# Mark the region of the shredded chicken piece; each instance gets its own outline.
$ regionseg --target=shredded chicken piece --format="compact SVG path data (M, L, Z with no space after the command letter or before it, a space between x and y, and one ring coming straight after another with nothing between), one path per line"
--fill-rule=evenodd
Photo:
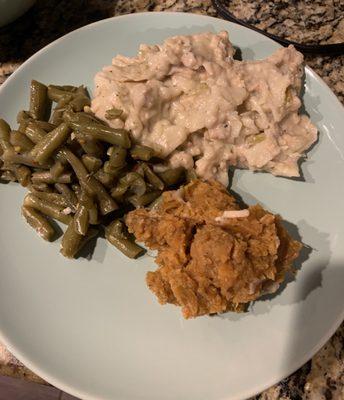
M300 243L292 239L282 225L280 217L268 212L258 205L248 207L248 211L242 214L235 200L222 185L215 181L207 182L196 180L180 190L163 193L163 200L158 209L150 211L143 209L138 209L129 213L126 220L130 232L134 233L138 241L144 242L148 247L159 251L156 260L159 267L156 271L147 273L146 280L148 286L162 304L170 303L180 306L184 317L191 318L207 314L220 313L230 310L243 311L246 304L255 300L265 293L275 291L284 279L287 272L292 269L292 263L297 257L301 247ZM223 213L233 211L233 217L223 219ZM222 218L220 225L215 219Z

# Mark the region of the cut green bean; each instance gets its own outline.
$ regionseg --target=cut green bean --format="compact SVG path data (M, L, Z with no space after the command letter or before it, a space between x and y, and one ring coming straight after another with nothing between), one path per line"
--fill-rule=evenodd
M158 173L159 177L163 180L166 185L169 186L175 185L179 183L183 180L185 171L183 167L179 167L172 169L168 169L162 172Z
M62 255L68 258L74 258L87 242L97 235L98 229L90 228L85 236L81 235L75 231L73 219L69 224L62 238L60 251Z
M99 158L103 156L104 152L104 148L102 143L98 141L93 139L89 136L87 136L83 135L78 132L75 132L75 136L77 140L86 154Z
M34 143L36 144L43 140L46 135L46 131L40 127L37 123L37 121L33 122L29 122L26 127L24 132L27 137Z
M31 151L34 146L34 143L23 133L19 131L11 131L10 136L10 142L16 152L26 152Z
M48 202L33 195L30 194L25 197L24 202L24 206L29 206L42 213L65 224L69 224L73 217L63 212L65 210L55 204Z
M105 187L109 189L113 188L114 183L116 176L116 175L108 173L106 173L103 169L99 169L94 175L97 180L102 183Z
M30 191L32 194L40 199L56 205L63 209L69 207L69 203L67 201L64 197L64 196L58 193L47 192L37 191L32 187L31 186Z
M97 197L99 204L99 208L102 216L119 208L116 203L107 192L103 185L96 179L88 174L87 170L81 160L79 160L69 149L63 148L59 153L63 157L69 162L78 178L80 183L88 193Z
M2 156L3 161L14 164L22 164L30 167L44 169L48 169L51 167L51 163L48 162L44 164L40 164L34 160L30 153L17 154L12 150L8 151L5 151L3 155Z
M37 162L42 163L46 162L58 148L62 146L67 139L70 134L71 130L66 123L63 123L50 132L46 134L44 138L32 149L31 154Z
M63 196L68 205L72 210L74 212L76 209L78 200L74 191L70 189L68 185L61 183L56 183L55 186L56 190Z
M163 200L163 196L161 195L154 200L154 201L149 204L148 208L149 210L153 210L153 211L158 209Z
M52 241L55 235L55 231L53 227L49 222L42 214L31 207L26 206L22 206L22 214L25 219L30 226L34 229L40 237L47 241Z
M31 120L31 116L29 112L27 111L22 110L18 112L16 120L18 124L19 123L27 121L27 122Z
M38 127L42 129L46 132L49 132L53 130L53 129L57 127L53 124L49 122L45 121L41 121L37 120L38 121L34 121L34 122Z
M5 152L7 150L12 150L12 146L10 142L10 133L11 129L9 125L5 120L1 119L0 120L0 148L1 146L3 152Z
M109 120L120 118L123 113L123 111L114 107L113 108L106 110L105 114L105 118Z
M125 255L130 258L134 259L145 253L145 249L135 243L134 241L130 240L129 236L126 231L124 224L119 220L114 220L105 230L105 236L107 240Z
M153 149L146 146L140 145L135 145L131 148L130 153L132 158L136 160L149 161L154 155L154 151Z
M98 158L88 154L84 154L83 156L82 154L82 161L86 168L87 168L88 172L93 173L97 172L101 167L102 165L102 160Z
M50 186L48 184L44 183L37 183L35 184L31 184L30 187L31 188L35 191L44 192L52 192L52 190Z
M66 148L62 148L59 152L58 155L65 159L71 166L75 173L80 183L89 193L94 195L96 194L96 190L93 186L89 184L88 178L89 174L86 168L82 162L73 152Z
M121 147L115 146L114 146L110 148L108 152L109 156L109 160L108 162L111 167L116 168L123 167L127 164L126 163L127 150Z
M8 170L6 170L0 173L2 174L0 175L1 179L7 182L16 182L16 180L17 180L15 175L12 171Z
M76 211L75 215L73 219L74 223L74 227L75 231L81 235L85 236L88 230L89 224L89 213L87 209L84 205L80 204L79 204Z
M57 181L60 176L65 172L65 166L60 160L56 161L54 165L50 168L50 173L52 178L56 181Z
M31 174L31 170L27 166L21 165L16 165L14 168L14 173L18 182L24 187L28 186L30 184Z
M67 183L71 183L72 179L72 175L70 172L61 174L61 175L55 178L52 175L50 171L42 171L38 172L34 172L32 175L31 180L32 178L32 183L36 184L39 183L45 183L49 184L62 183L66 184Z
M56 126L57 126L63 123L63 114L65 110L61 108L55 107L55 108L52 113L50 118L50 122Z
M141 175L135 172L129 172L119 180L118 184L111 192L112 197L119 200L129 191L140 196L144 194L146 190L146 185L144 180Z
M83 94L77 94L70 102L69 104L72 109L76 112L80 112L83 111L85 106L90 106L91 103L89 98L87 97Z
M143 207L151 203L161 195L161 191L153 191L145 193L141 196L137 195L133 195L128 198L129 202L135 207L137 208L139 207Z
M145 177L151 185L153 185L156 189L161 190L165 189L164 188L164 183L152 170L146 163L142 163L142 167Z
M65 112L64 115L64 120L74 129L85 135L90 136L94 139L103 141L111 144L120 146L125 148L129 148L130 146L129 132L123 129L117 129L109 127L97 122L94 122L90 120L86 123L84 118L79 117L79 113Z
M61 86L51 85L49 85L48 88L47 93L50 100L56 102L57 104L60 100L70 95L71 99L76 92L77 88L73 88L72 90L67 90Z
M31 80L30 97L30 103L29 112L31 117L36 120L47 120L50 113L51 103L47 95L47 87L43 84L35 80Z

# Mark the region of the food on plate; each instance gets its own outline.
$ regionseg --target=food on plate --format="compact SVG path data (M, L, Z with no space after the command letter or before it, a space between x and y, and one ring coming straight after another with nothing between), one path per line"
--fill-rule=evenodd
M188 185L177 190L163 193L161 202L151 210L137 209L127 214L126 221L129 231L135 235L138 241L143 242L150 248L159 251L156 260L159 267L156 271L147 273L146 280L148 286L162 304L170 303L180 306L184 317L191 318L206 314L221 313L229 310L242 311L246 304L257 299L264 294L275 292L285 277L287 272L292 270L292 263L297 257L302 245L292 238L282 225L280 217L265 210L258 204L241 210L235 200L220 183L213 181L206 182L199 180L194 180Z
M32 80L29 111L20 111L17 118L19 125L18 130L12 130L4 120L0 118L0 179L5 182L16 181L29 190L22 207L22 215L28 223L44 240L51 241L57 237L52 220L56 220L67 226L61 242L61 254L69 258L75 257L87 241L94 237L104 228L107 240L129 257L135 258L144 253L144 249L134 243L121 219L125 213L134 208L148 205L156 200L165 189L176 187L187 178L184 168L163 168L161 173L153 171L155 162L161 164L162 160L157 158L154 150L146 146L132 143L129 132L122 128L114 128L95 117L92 113L83 111L90 105L90 98L85 87L46 85ZM123 118L121 110L110 109L107 115L113 119ZM52 102L56 104L51 114Z
M226 185L228 181L227 171L229 166L267 171L273 174L290 177L299 175L298 160L317 138L317 130L306 115L299 113L301 105L300 94L303 72L303 56L292 46L278 50L268 58L258 61L239 61L232 59L235 52L226 32L214 33L207 32L188 36L177 36L166 39L163 45L141 45L137 56L132 58L117 55L112 61L112 65L105 67L95 76L95 95L90 106L96 116L114 128L130 130L135 141L153 149L161 156L168 159L171 166L175 168L181 166L188 170L194 167L198 176L206 180L215 179Z

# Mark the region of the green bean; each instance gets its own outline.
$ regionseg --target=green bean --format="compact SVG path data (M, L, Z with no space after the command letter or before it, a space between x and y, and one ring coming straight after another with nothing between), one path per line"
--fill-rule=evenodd
M64 119L66 122L71 121L88 124L90 122L95 122L100 124L104 126L106 126L104 122L96 117L95 115L89 112L80 112L76 113L72 111L74 110L67 109L64 113Z
M78 201L79 201L81 193L81 186L77 183L72 183L71 186L72 190L75 194L75 197L76 195Z
M90 224L95 224L99 223L98 218L98 212L96 204L94 203L93 199L85 190L81 190L79 197L79 205L85 207L88 213L88 220Z
M128 198L128 200L133 206L137 208L139 207L143 207L151 203L161 195L161 191L153 191L145 193L141 196L137 195L133 195Z
M32 183L36 184L39 183L45 183L49 184L60 183L71 183L72 179L72 174L69 172L61 174L59 177L55 178L52 175L50 171L42 171L38 172L34 172L32 175L31 180L32 178Z
M17 180L16 177L13 172L9 170L6 170L1 173L1 179L8 182L15 182Z
M0 120L0 146L3 152L7 151L5 150L10 150L12 149L12 145L10 143L10 133L11 129L10 127L5 120L1 119Z
M104 172L110 175L111 175L112 178L118 178L121 174L123 171L123 167L113 167L108 160L104 163L103 170Z
M114 107L113 108L106 110L105 114L105 118L109 120L114 119L116 119L122 116L123 111Z
M105 236L108 241L129 258L136 258L143 254L144 254L145 250L130 239L128 235L125 231L125 227L123 223L119 220L114 220L105 230Z
M31 207L26 206L22 206L22 214L27 222L32 228L36 230L37 234L42 238L47 241L52 241L55 235L55 230L46 218L42 214Z
M36 120L46 120L50 112L51 104L47 96L47 87L43 84L35 80L31 80L30 99L30 103L29 112L32 118Z
M18 131L25 134L26 129L28 125L29 121L24 121L20 123L18 127Z
M68 186L68 185L61 183L57 183L54 185L56 189L64 198L70 208L74 211L76 210L78 200L77 199L76 195Z
M50 173L52 178L56 181L65 171L65 167L63 163L61 161L57 160L54 165L50 168Z
M110 196L107 192L103 185L96 179L92 176L89 176L87 171L85 167L81 161L68 149L64 148L59 152L71 165L74 171L78 178L80 183L88 193L97 197L99 204L99 208L102 215L104 215L117 209L118 207L114 200Z
M121 147L113 146L108 150L109 160L109 164L112 167L116 168L125 166L126 162L127 150Z
M51 187L47 184L42 182L42 183L31 184L30 187L31 188L35 191L44 192L52 192L52 191Z
M21 132L17 131L11 131L10 136L10 142L14 148L15 152L24 152L31 151L31 150L34 146L34 144L26 135Z
M165 189L164 188L164 183L152 170L148 165L149 164L142 163L142 166L144 174L149 183L153 185L156 189L161 190Z
M16 165L14 168L14 173L18 182L24 187L28 186L30 183L31 174L31 170L26 166L22 165Z
M74 258L87 242L97 235L98 230L94 228L90 228L85 236L81 235L75 231L74 227L74 223L75 222L71 221L68 226L62 238L60 251L62 255L68 258Z
M129 132L123 129L117 129L106 126L100 123L91 121L85 122L85 118L81 118L78 113L70 113L64 112L64 120L69 123L72 128L80 132L85 135L90 136L94 139L103 141L111 144L120 146L126 148L130 148Z
M159 176L164 182L167 186L171 186L180 183L183 178L185 170L181 167L179 167L172 169L168 169L162 172L158 173Z
M103 169L99 169L94 175L97 180L102 183L105 187L109 189L113 187L116 176L116 175L108 173L106 173Z
M65 224L69 224L72 219L71 216L63 212L63 209L55 204L48 202L45 200L40 199L32 194L28 194L24 200L24 206L29 206L42 213Z
M153 149L146 146L139 145L135 145L131 148L130 153L132 158L136 160L149 161L155 154Z
M69 204L64 197L64 196L58 193L37 191L32 187L31 186L30 191L34 196L35 196L42 200L52 203L62 208L63 209L69 207Z
M78 87L76 91L77 94L82 95L90 99L90 97L89 93L87 89L84 85L82 85Z
M107 192L103 186L97 179L93 178L95 182L100 185L96 194L98 201L100 213L103 215L105 215L119 208L117 204Z
M31 119L31 117L28 111L27 111L22 110L18 112L17 117L16 119L17 123L25 122L26 120L28 123Z
M85 236L87 232L89 225L89 214L87 209L84 205L80 204L79 204L73 219L74 225L74 230L79 234Z
M50 84L48 87L48 91L50 87L50 89L55 89L67 92L71 92L73 93L77 91L78 89L78 87L71 85L54 85Z
M121 199L128 190L133 193L137 194L139 196L143 195L146 190L146 185L144 180L141 175L135 172L129 172L119 180L118 185L112 190L111 195L116 199Z
M75 92L76 92L77 88L73 88L72 90L67 90L64 88L60 86L53 85L49 85L48 88L47 92L49 99L57 103L63 98L67 97L65 96L70 96L72 97Z
M103 144L98 141L93 139L89 136L87 136L83 135L78 132L75 132L75 136L78 142L81 146L85 153L95 157L100 158L102 157L104 153L104 149Z
M158 209L163 200L163 196L161 195L152 202L151 202L147 208L154 211Z
M50 132L46 134L46 136L38 143L36 145L31 152L31 154L37 162L42 163L46 161L51 157L55 150L62 146L62 145L67 139L71 131L69 127L66 123L63 123Z
M49 122L45 121L41 121L37 120L38 121L34 121L34 122L38 127L42 129L46 132L50 132L51 131L57 126Z
M52 125L53 124L57 126L63 123L63 117L64 109L60 109L56 107L53 111L51 115L50 121Z
M72 258L76 255L80 248L81 242L82 244L83 235L79 234L75 229L74 219L68 225L68 226L62 238L60 251L62 255L68 258Z
M40 142L46 135L46 131L40 127L37 123L37 121L33 122L29 122L27 126L26 127L25 132L24 132L29 139L34 143L36 144Z
M14 164L22 164L30 167L44 169L48 169L51 167L51 163L40 164L35 161L29 153L17 154L12 150L8 151L5 151L3 155L2 156L3 161Z
M90 173L94 173L100 169L102 165L102 163L101 159L98 158L90 155L89 154L85 154L83 155L82 156L82 161L85 166Z
M81 185L91 194L95 195L96 191L94 187L93 187L89 184L88 177L89 175L87 170L82 162L73 152L66 148L62 148L59 152L58 155L65 159L71 166L75 173Z
M94 204L92 208L88 209L89 217L89 224L94 225L98 224L99 222L98 214L98 210L96 204Z
M197 175L195 170L193 169L189 170L187 170L186 173L186 182L189 183L194 180L197 179Z
M79 112L83 111L85 106L90 106L91 103L89 98L82 94L78 94L70 101L70 105L75 112Z

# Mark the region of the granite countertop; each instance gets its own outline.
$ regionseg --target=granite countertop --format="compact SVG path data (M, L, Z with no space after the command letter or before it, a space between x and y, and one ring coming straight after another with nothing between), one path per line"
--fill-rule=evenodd
M149 11L169 11L190 12L217 16L209 0L82 0L38 0L35 6L22 17L7 27L0 28L0 84L31 55L50 42L68 32L86 24L105 18L126 13ZM255 397L255 400L339 400L344 399L344 322L331 340L306 364L292 375L263 393ZM306 56L306 63L312 67L326 82L344 104L344 55L334 57ZM11 355L4 346L0 344L0 374L13 376L41 383L46 383L30 371ZM269 6L264 10L271 10L274 2L261 0L244 0L244 7L240 8L241 17L250 17L249 13L254 2L256 6ZM271 13L262 11L259 23L266 26L275 22ZM342 0L323 0L321 5L333 7L338 5L343 6ZM344 22L335 19L335 26L330 23L329 29L335 28ZM284 24L277 24L280 34L283 34ZM309 6L313 0L303 0ZM288 0L275 0L277 4Z

